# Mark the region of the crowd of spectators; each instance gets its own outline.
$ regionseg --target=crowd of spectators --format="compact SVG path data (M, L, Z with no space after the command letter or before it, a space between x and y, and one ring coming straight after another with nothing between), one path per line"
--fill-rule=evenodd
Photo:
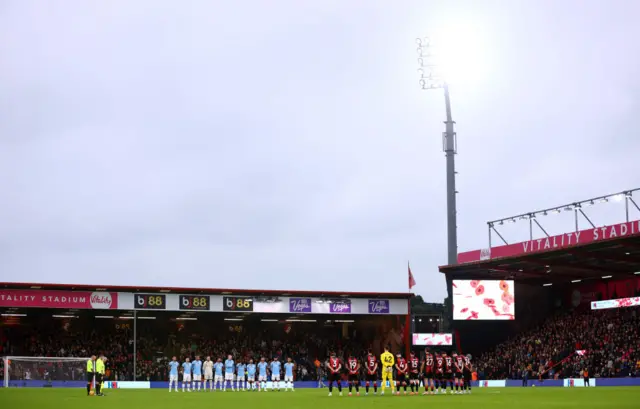
M316 380L323 375L323 364L330 351L336 351L339 357L349 353L362 358L371 345L378 354L383 345L395 342L398 350L403 350L400 337L401 330L388 327L383 330L352 329L347 335L340 326L326 327L314 325L284 326L237 325L213 326L204 323L187 327L168 322L145 326L139 324L136 349L136 380L160 381L168 379L168 362L174 354L182 361L186 357L223 357L230 353L237 359L243 360L279 357L283 360L290 357L297 363L297 380ZM473 359L479 379L510 379L537 378L545 379L577 377L586 370L593 377L617 377L640 376L640 310L632 308L616 310L569 312L551 317L535 329L521 333L487 353ZM108 378L114 380L133 380L134 360L133 329L129 324L116 324L115 329L113 321L101 320L99 324L76 323L63 324L49 319L43 324L6 328L0 335L0 345L5 355L60 357L86 357L92 354L103 354L108 357ZM16 365L12 370L15 376L36 379L52 375L75 379L80 376L69 366L40 365L37 369ZM4 372L0 363L0 378ZM76 364L76 368L82 368L83 364Z
M379 349L394 337L397 343L400 331L392 329L382 336L374 330L353 329L346 337L341 326L319 327L313 324L265 326L252 326L230 325L220 326L194 323L176 326L175 322L167 321L167 325L160 323L148 325L139 324L136 349L136 380L168 381L168 363L172 356L177 356L181 362L187 357L194 358L198 354L202 359L210 355L213 359L226 357L227 353L246 362L250 359L257 361L263 356L269 360L276 356L283 360L290 357L296 362L296 380L316 380L323 375L323 364L330 351L335 351L341 356L349 353L364 357L367 347L373 344ZM123 322L115 329L112 321L96 320L90 325L86 322L72 322L66 326L49 319L45 324L11 328L5 331L5 355L43 357L86 357L92 354L103 354L108 357L107 378L114 380L133 380L133 360L134 351L132 326ZM41 370L27 370L27 365L17 362L12 368L12 377L42 379L50 365L39 364ZM56 374L70 380L78 378L77 374L70 369ZM76 362L76 368L83 368L83 362ZM48 369L47 375L54 374Z
M521 379L525 378L546 379L577 377L586 370L590 377L617 377L640 376L640 313L637 308L594 311L591 310L568 312L554 316L536 328L521 334L498 346L492 351L481 356L476 360L478 375L481 379Z

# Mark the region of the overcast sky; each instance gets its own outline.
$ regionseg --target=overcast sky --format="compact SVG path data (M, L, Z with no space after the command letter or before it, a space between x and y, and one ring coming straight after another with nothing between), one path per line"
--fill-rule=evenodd
M0 281L318 290L406 291L408 259L418 284L414 290L430 301L441 302L446 295L444 279L436 267L446 263L445 160L441 148L445 104L441 92L419 90L415 38L457 26L468 38L456 42L473 45L464 67L473 74L452 84L451 97L458 135L459 247L464 250L486 247L488 220L640 186L638 113L640 89L639 3L632 1L382 1L360 0L284 1L50 1L4 0L0 10ZM623 210L612 205L593 216L598 224L623 221ZM551 232L572 228L560 215L544 223ZM526 237L524 225L504 233L512 242Z

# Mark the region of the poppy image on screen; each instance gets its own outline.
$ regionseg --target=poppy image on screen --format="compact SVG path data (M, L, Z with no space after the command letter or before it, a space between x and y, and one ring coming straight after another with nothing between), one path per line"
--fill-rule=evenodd
M453 298L453 320L511 320L515 319L514 283L512 280L455 280L452 282Z

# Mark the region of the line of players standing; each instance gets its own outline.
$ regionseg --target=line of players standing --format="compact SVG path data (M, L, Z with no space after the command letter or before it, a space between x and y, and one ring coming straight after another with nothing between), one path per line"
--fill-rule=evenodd
M379 376L377 371L381 369L381 394L384 394L388 380L393 394L396 387L398 396L402 387L406 396L408 386L412 395L419 395L421 379L424 387L423 395L445 393L449 384L451 394L460 394L471 393L471 377L472 371L471 356L454 353L450 356L446 352L440 353L431 353L427 347L423 361L413 352L405 359L398 353L395 360L387 347L381 357L382 368L378 368L378 358L369 350L364 362L364 378L367 396L371 386L377 394ZM329 387L329 395L332 394L334 381L342 396L341 376L345 369L348 377L349 393L355 388L358 396L362 377L361 365L357 358L350 354L346 361L346 369L342 364L342 360L332 353L327 363ZM395 383L393 377L394 371L396 376Z
M228 355L227 359L223 363L220 357L214 363L208 355L203 363L198 355L192 363L187 356L181 366L174 355L169 364L169 393L174 385L178 392L178 380L179 372L182 372L182 391L200 391L203 385L205 390L214 391L219 388L225 392L229 384L231 391L252 390L262 391L267 389L269 372L271 381L270 386L272 390L279 390L284 385L285 390L294 390L294 374L295 366L290 357L283 366L276 356L271 362L267 362L263 356L256 365L252 359L244 363L240 360L235 362L232 355ZM281 372L284 366L284 384L281 386ZM204 377L204 385L201 384Z

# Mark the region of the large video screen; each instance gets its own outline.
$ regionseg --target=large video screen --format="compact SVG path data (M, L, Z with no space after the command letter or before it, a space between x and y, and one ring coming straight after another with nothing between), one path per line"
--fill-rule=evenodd
M453 320L511 320L515 319L514 281L510 280L454 280L452 284L453 286Z

